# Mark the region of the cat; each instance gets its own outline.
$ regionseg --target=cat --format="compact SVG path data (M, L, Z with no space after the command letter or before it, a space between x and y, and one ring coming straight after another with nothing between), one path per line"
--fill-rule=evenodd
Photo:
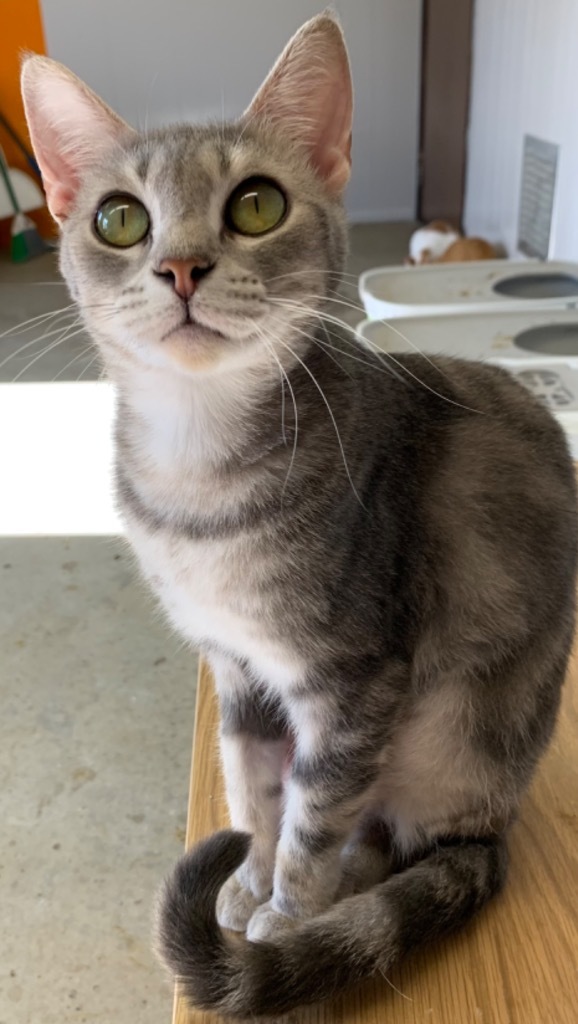
M453 262L476 261L498 258L497 248L484 239L476 237L464 237L446 221L433 221L428 224L417 229L411 236L409 246L409 254L405 261L406 265L415 265L445 262Z
M339 23L327 12L307 23L294 37L237 123L135 132L62 65L34 55L23 66L23 92L30 131L52 213L61 226L61 268L117 390L116 448L118 501L143 572L178 631L201 649L212 668L219 697L221 754L232 827L209 838L179 860L161 895L158 924L159 952L192 1004L241 1018L275 1014L335 994L354 982L388 968L408 951L464 923L505 885L507 832L554 726L573 633L577 525L574 474L563 433L546 409L501 368L416 354L387 357L362 346L327 310L343 269L347 240L342 200L351 164L352 89L347 53ZM232 941L224 928L246 933L246 940Z
M437 220L420 227L413 232L409 241L409 253L405 261L408 265L416 265L436 261L452 244L460 238L460 232L454 228L448 222Z
M496 247L483 238L473 236L460 238L453 242L443 254L436 261L440 263L491 260L499 259Z

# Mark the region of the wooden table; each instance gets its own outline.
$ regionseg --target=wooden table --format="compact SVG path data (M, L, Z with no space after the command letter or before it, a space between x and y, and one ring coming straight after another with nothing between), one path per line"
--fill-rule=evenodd
M463 931L420 953L391 973L388 980L376 979L334 1002L301 1010L282 1019L293 1024L578 1024L578 646L577 642L570 667L557 734L524 801L521 816L512 833L510 879L505 892ZM197 702L187 837L188 846L227 824L215 739L217 723L216 703L208 670L201 665ZM224 1019L211 1013L189 1010L176 994L173 1024L216 1024Z

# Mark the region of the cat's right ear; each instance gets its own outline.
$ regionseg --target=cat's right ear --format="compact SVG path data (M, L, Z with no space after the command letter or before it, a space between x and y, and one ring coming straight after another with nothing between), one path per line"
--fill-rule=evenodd
M335 15L328 10L307 22L290 41L244 115L244 119L263 118L304 150L312 166L333 194L340 197L350 176L353 99L349 62L343 34Z
M101 148L106 148L121 138L131 134L133 130L80 80L61 64L47 57L33 55L25 58L22 68L21 83L22 93L31 141L42 175L48 206L53 217L60 222L66 219L74 202L79 183L86 169L94 160L95 153Z

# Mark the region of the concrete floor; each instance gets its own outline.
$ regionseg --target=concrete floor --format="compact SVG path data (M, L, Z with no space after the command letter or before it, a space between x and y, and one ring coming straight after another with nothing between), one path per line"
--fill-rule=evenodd
M0 879L2 915L2 955L0 959L0 1023L9 1024L70 1024L77 1022L160 1024L170 1021L171 991L150 950L151 907L158 885L183 847L197 660L172 637L137 580L124 541L80 538L0 539L0 641L2 709L0 720Z
M172 992L150 951L150 925L154 894L183 847L197 659L170 632L137 579L129 551L121 538L51 537L1 537L0 542L0 689L2 699L0 721L0 872L3 948L0 964L0 1024L76 1024L86 1022L161 1024L170 1021ZM99 373L89 341L81 334L42 354L59 334L43 339L36 325L19 334L19 323L69 304L64 287L59 282L53 254L19 267L0 260L0 380L96 379ZM353 226L349 272L356 275L369 266L402 261L413 224ZM359 310L348 310L348 323L362 319ZM344 292L357 304L355 287Z

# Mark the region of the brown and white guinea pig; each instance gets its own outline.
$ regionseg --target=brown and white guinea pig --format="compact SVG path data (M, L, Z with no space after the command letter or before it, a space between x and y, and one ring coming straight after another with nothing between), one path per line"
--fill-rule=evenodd
M497 252L494 246L484 239L473 237L464 237L448 223L443 221L432 221L431 223L416 230L411 236L409 246L409 255L404 262L409 265L416 265L429 263L474 261L497 258Z

